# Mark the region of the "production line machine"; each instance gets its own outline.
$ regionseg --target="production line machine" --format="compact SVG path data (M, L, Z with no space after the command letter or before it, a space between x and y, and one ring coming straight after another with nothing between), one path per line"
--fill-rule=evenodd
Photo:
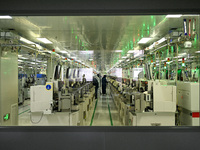
M177 101L179 113L179 118L178 120L180 125L189 126L198 126L200 125L199 118L199 111L200 113L199 106L199 83L189 82L178 82L177 87Z
M82 83L78 74L78 69L71 69L67 66L59 64L55 66L53 78L51 82L48 82L44 85L32 86L30 92L31 90L31 115L33 116L31 122L35 125L33 118L41 118L37 115L40 111L40 115L42 119L36 125L62 125L66 126L89 125L92 115L93 110L95 103L94 98L94 94L95 90L92 82L88 81L87 83ZM51 122L51 120L59 120L56 124Z
M112 96L115 104L118 110L121 121L123 125L136 126L176 126L199 126L199 83L195 82L178 81L176 85L175 80L146 80L140 79L137 81L132 80L129 85L121 82L115 77L109 77L109 82Z
M116 105L118 109L121 121L123 125L138 126L175 126L176 99L176 86L172 85L167 85L165 80L161 82L157 81L149 81L140 79L139 81L131 81L133 82L129 86L125 85L123 85L119 82L113 79L108 80L110 81L111 89L112 96ZM122 89L120 90L119 86L120 87L121 85Z
M26 85L27 75L25 74L18 74L18 104L23 104L25 99L25 89Z

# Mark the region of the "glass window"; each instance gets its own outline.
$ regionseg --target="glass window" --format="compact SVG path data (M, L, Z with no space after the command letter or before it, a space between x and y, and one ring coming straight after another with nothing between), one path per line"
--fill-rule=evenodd
M120 16L5 16L0 18L0 79L0 125L3 126L199 126L199 87L200 67L199 60L200 52L199 47L200 43L199 38L199 15L154 15Z

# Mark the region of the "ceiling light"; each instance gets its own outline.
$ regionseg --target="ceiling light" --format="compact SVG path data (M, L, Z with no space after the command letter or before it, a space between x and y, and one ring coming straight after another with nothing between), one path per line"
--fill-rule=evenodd
M145 50L149 50L154 48L155 44L155 41L154 43L145 49Z
M199 14L185 14L187 15L182 15L185 16L199 16Z
M89 59L89 61L92 61L94 59Z
M37 47L41 49L43 48L38 44L36 44L36 48ZM34 42L34 44L35 44L35 43Z
M122 58L124 59L128 57L124 56Z
M144 44L148 42L148 41L152 39L153 38L147 37L149 38L143 38L137 43L140 44Z
M78 53L83 54L93 54L95 52L91 50L87 51L81 51Z
M28 40L22 37L20 37L20 41L22 41L28 44L35 44L35 43Z
M66 51L60 51L60 53L63 53L68 54L68 52Z
M38 40L46 44L52 44L52 42L45 38L37 38Z
M12 17L7 15L8 16L0 16L0 19L12 19Z
M157 41L156 44L156 45L160 44L165 41L167 40L164 36L163 38Z
M24 62L22 60L18 60L18 62Z
M53 52L51 51L44 51L51 54Z
M166 18L179 18L183 15L179 14L175 14L177 15L167 15Z
M196 51L195 53L200 53L200 51Z
M27 59L29 58L23 57L18 56L18 58L23 59Z
M134 53L135 50L129 50L128 53L131 54L129 53Z
M115 50L115 52L122 52L122 50Z
M134 54L134 58L139 57L137 56L142 56L144 54L144 50L135 50Z
M180 53L179 56L183 56L188 54L187 53Z

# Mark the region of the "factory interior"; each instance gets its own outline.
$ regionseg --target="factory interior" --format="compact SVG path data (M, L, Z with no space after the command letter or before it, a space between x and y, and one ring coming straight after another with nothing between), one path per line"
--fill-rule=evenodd
M169 15L145 15L111 16L0 16L0 126L200 126L199 116L200 110L199 100L200 56L200 42L199 38L200 30L200 16L196 14L187 15L181 14Z

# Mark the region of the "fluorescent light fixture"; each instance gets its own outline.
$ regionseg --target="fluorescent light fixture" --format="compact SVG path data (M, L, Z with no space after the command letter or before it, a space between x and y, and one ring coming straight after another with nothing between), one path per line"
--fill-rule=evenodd
M53 52L49 51L44 51L51 54Z
M36 44L36 48L37 46L40 50L42 47L38 44ZM35 43L34 42L34 44L35 44Z
M137 56L142 56L144 54L144 50L135 50L134 53L134 58L139 57Z
M94 59L89 59L89 61L92 61Z
M131 60L129 59L125 61L129 62Z
M23 62L23 60L18 60L18 62Z
M124 56L122 58L124 59L128 57Z
M35 44L35 43L28 40L22 37L20 37L20 41L22 41L28 44Z
M167 15L166 18L179 18L183 15L179 14L175 14L171 15Z
M63 53L68 54L68 52L66 51L60 51L60 53Z
M35 44L36 46L37 47L41 49L42 47L40 45L33 42L22 37L20 37L20 41L22 41L28 44Z
M182 53L177 56L183 56L188 54L186 53Z
M164 36L163 38L157 41L156 43L157 45L162 43L163 42L167 40Z
M137 43L140 44L144 44L148 42L148 41L152 39L153 38L147 37L149 38L143 38Z
M0 19L12 19L12 17L7 15L3 16L0 16Z
M115 50L115 52L122 52L122 50Z
M187 15L182 15L185 16L199 16L199 14L185 14Z
M93 54L95 52L92 50L88 50L90 51L79 51L80 54Z
M181 58L181 56L177 56L179 57L173 57L176 58Z
M129 53L134 53L135 50L129 50L128 53L131 54Z
M18 58L23 59L27 59L29 58L23 57L19 57Z
M145 49L148 50L153 49L155 45L155 42L147 48Z
M119 62L122 62L124 60L119 60Z
M76 57L71 57L72 59L76 59Z
M37 38L38 40L46 44L52 44L52 42L45 38Z
M200 53L200 51L196 51L195 53Z

